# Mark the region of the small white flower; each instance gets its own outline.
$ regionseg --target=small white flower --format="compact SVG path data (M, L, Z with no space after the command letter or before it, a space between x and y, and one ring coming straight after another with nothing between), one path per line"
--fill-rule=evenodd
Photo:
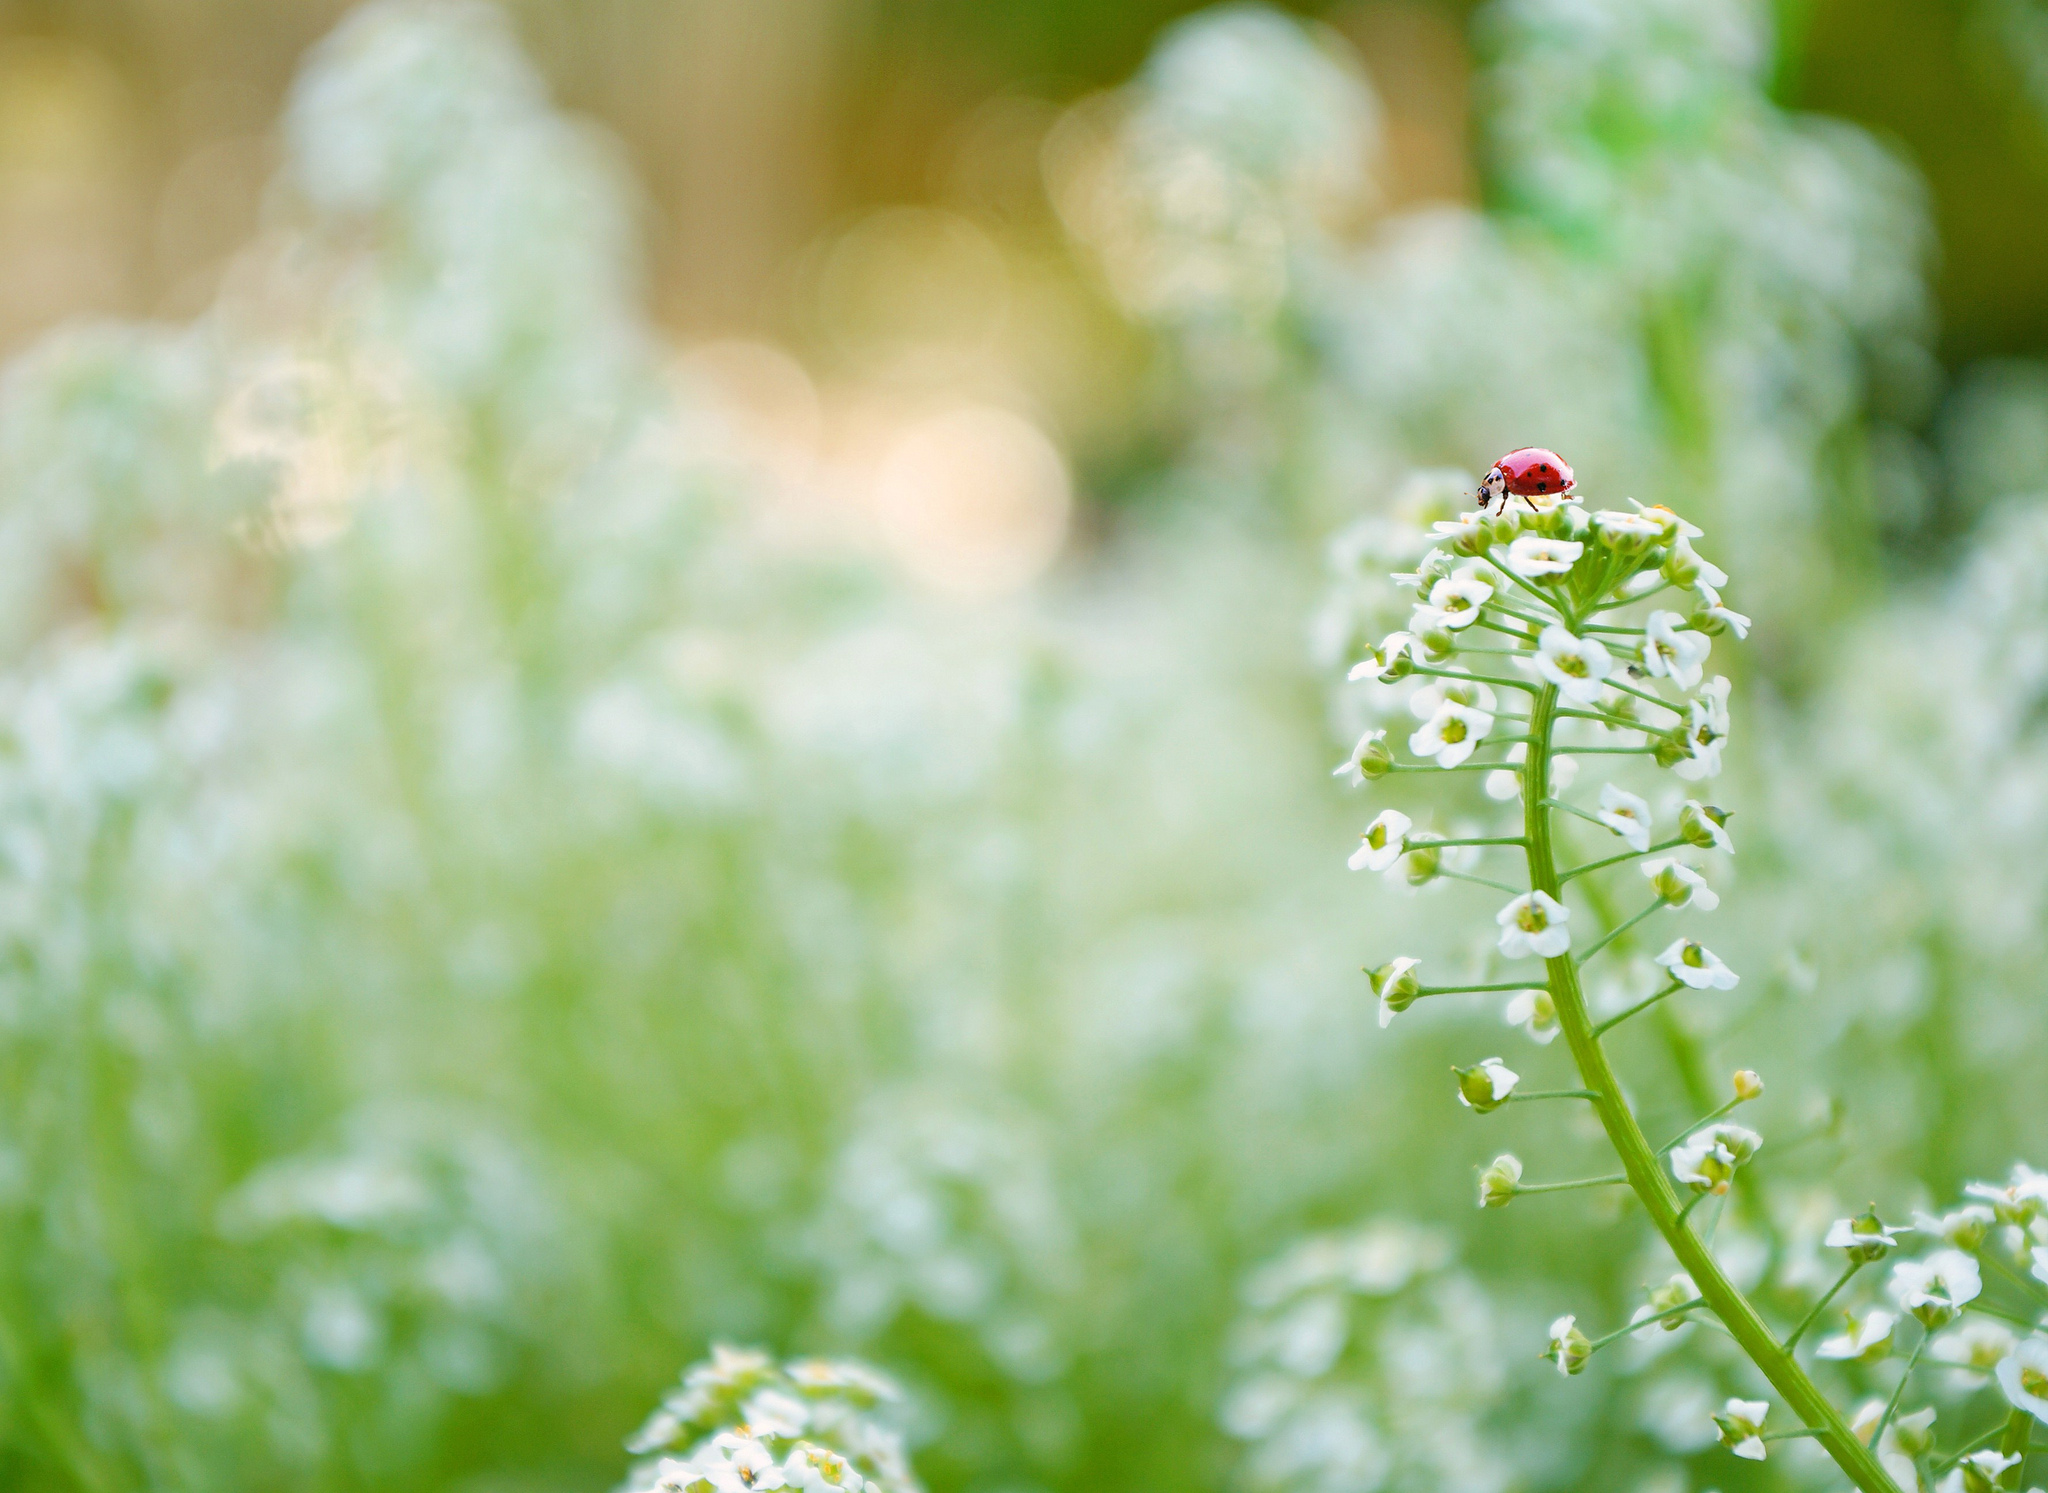
M1964 1190L1966 1195L1986 1200L1993 1208L1998 1221L2025 1227L2041 1216L2048 1203L2048 1174L2042 1174L2022 1164L2015 1167L2010 1181L2003 1186L1978 1182L1968 1183Z
M1378 1024L1383 1030L1390 1025L1395 1015L1407 1009L1419 997L1420 984L1413 972L1420 962L1412 957L1402 956L1368 972L1372 990L1379 999Z
M1914 1460L1933 1449L1936 1408L1929 1406L1915 1412L1895 1416L1879 1441L1876 1450L1880 1464L1901 1488L1911 1489L1919 1486ZM1886 1412L1885 1401L1871 1401L1860 1407L1851 1422L1851 1431L1866 1444Z
M1664 576L1682 589L1691 589L1703 583L1711 587L1726 586L1728 578L1725 572L1701 557L1693 550L1687 536L1681 535L1672 542L1662 569Z
M1999 1363L2015 1352L2017 1340L2013 1331L2002 1323L1977 1317L1969 1317L1930 1343L1930 1354L1934 1359L1959 1369L1980 1372L1994 1372Z
M1466 706L1491 715L1496 710L1497 698L1490 686L1478 681L1436 678L1415 691L1409 698L1408 707L1415 720L1426 722L1439 713L1445 703Z
M1442 768L1453 768L1467 760L1480 742L1491 732L1496 720L1491 712L1447 700L1409 739L1410 750L1418 756L1434 757Z
M1488 515L1476 509L1461 511L1454 519L1437 521L1432 524L1433 532L1443 537L1454 550L1461 542L1470 547L1483 546L1487 538L1486 529Z
M1332 775L1345 780L1353 787L1383 776L1392 768L1392 758L1385 745L1386 732L1383 728L1365 731L1346 760L1333 769Z
M1670 1159L1674 1177L1697 1192L1725 1195L1736 1171L1751 1158L1762 1145L1762 1139L1757 1133L1739 1125L1719 1123L1697 1132L1672 1151Z
M1505 905L1496 916L1500 927L1499 948L1509 958L1534 956L1548 959L1562 955L1570 949L1569 909L1538 889L1518 896Z
M1848 1329L1844 1334L1824 1339L1816 1350L1818 1357L1835 1360L1852 1360L1879 1353L1889 1345L1897 1319L1894 1314L1878 1309L1870 1309L1859 1318L1851 1314L1848 1319Z
M1730 1398L1721 1412L1713 1417L1722 1444L1730 1449L1736 1456L1759 1461L1766 1460L1767 1445L1760 1437L1769 1407L1768 1402Z
M1533 659L1536 670L1543 678L1556 685L1563 697L1580 705L1592 705L1598 701L1606 679L1613 669L1613 659L1606 647L1594 638L1579 638L1560 624L1550 624L1539 636L1538 649Z
M1710 950L1690 939L1679 938L1654 958L1654 963L1665 968L1672 978L1693 989L1733 989L1739 982L1739 976Z
M1872 1210L1864 1215L1839 1219L1832 1223L1823 1240L1824 1247L1848 1250L1854 1259L1867 1263L1881 1258L1897 1244L1899 1235L1911 1231L1904 1227L1883 1225Z
M1646 506L1631 498L1629 502L1636 508L1642 517L1657 524L1660 537L1671 538L1675 537L1694 538L1702 537L1704 530L1679 516L1676 512L1661 504Z
M1428 604L1443 626L1453 629L1464 629L1480 618L1481 610L1494 593L1494 587L1482 578L1470 567L1455 575L1437 581L1428 594Z
M1518 1159L1510 1153L1502 1153L1479 1174L1479 1207L1505 1207L1516 1193L1524 1169Z
M1600 808L1595 817L1621 837L1631 850L1641 854L1648 850L1652 823L1652 816L1648 803L1642 798L1619 788L1611 782L1603 786L1600 796Z
M1953 1471L1938 1486L1937 1493L1995 1493L2000 1475L2023 1460L2019 1454L2003 1454L1994 1449L1987 1448L1962 1457Z
M1679 687L1690 690L1698 686L1702 677L1704 663L1711 649L1711 640L1705 634L1683 627L1684 619L1671 611L1657 610L1648 616L1642 655L1643 664L1651 675L1671 678Z
M1981 1278L1976 1259L1958 1250L1944 1248L1920 1260L1901 1260L1894 1265L1889 1287L1902 1306L1930 1330L1946 1324L1965 1305L1981 1292Z
M1532 534L1524 534L1516 538L1510 546L1506 562L1509 569L1526 579L1568 572L1583 554L1584 544L1578 541L1551 539Z
M1504 1019L1509 1025L1519 1026L1537 1043L1547 1045L1556 1039L1561 1029L1552 998L1547 990L1531 988L1519 992L1510 998L1504 1010Z
M1915 1227L1918 1232L1938 1237L1951 1247L1973 1253L1981 1247L1997 1217L1991 1207L1979 1203L1970 1204L1938 1218L1922 1213L1915 1215Z
M1712 585L1701 583L1695 588L1704 603L1695 616L1709 631L1733 630L1739 640L1746 640L1753 619L1725 606L1715 586L1725 583L1725 579Z
M1652 889L1674 909L1691 907L1703 911L1712 911L1718 907L1719 898L1697 871L1670 858L1661 858L1641 863L1640 872L1651 884Z
M1731 838L1726 829L1727 813L1716 807L1703 804L1696 800L1687 800L1681 808L1679 827L1681 835L1691 844L1700 848L1714 848L1731 855L1735 853Z
M718 1493L770 1493L785 1486L787 1481L782 1467L771 1451L755 1437L724 1433L714 1439L713 1445L725 1456L704 1458L696 1467Z
M1480 1113L1489 1113L1509 1101L1520 1077L1497 1057L1488 1057L1469 1068L1454 1070L1458 1081L1460 1103Z
M2026 1410L2038 1420L2048 1423L2048 1341L2029 1337L1995 1367L1995 1376L2004 1395L2015 1408Z
M1674 764L1673 771L1682 779L1694 781L1718 775L1721 769L1721 755L1729 729L1728 701L1730 682L1723 676L1717 676L1705 684L1700 697L1690 701L1684 742L1688 755Z
M1408 816L1396 810L1389 809L1382 812L1362 834L1360 847L1349 856L1348 865L1353 870L1384 871L1395 863L1404 851L1407 835L1414 825Z
M808 1425L809 1411L802 1401L774 1389L763 1389L745 1401L741 1408L741 1417L747 1429L756 1437L786 1439L801 1436Z
M1627 548L1634 542L1633 552L1639 553L1642 548L1662 538L1664 531L1662 523L1645 513L1631 513L1614 510L1598 510L1591 515L1592 524L1603 540Z
M1561 1374L1571 1376L1581 1372L1591 1353L1591 1342L1576 1325L1574 1315L1564 1315L1551 1324L1546 1356L1555 1362Z

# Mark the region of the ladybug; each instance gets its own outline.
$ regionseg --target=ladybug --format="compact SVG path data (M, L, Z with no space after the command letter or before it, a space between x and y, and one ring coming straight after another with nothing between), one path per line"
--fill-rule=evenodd
M1485 512L1494 501L1504 501L1509 494L1527 497L1547 494L1562 495L1571 491L1576 483L1572 468L1552 450L1531 447L1514 450L1498 459L1481 483L1477 492L1478 507Z

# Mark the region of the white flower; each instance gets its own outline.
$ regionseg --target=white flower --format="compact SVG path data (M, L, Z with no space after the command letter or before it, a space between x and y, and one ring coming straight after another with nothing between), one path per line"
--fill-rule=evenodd
M1725 1195L1737 1169L1751 1159L1763 1141L1757 1133L1739 1125L1719 1123L1697 1132L1672 1151L1670 1161L1675 1178L1698 1192Z
M1721 769L1721 754L1729 728L1728 701L1730 682L1723 676L1717 676L1704 686L1701 696L1689 702L1687 728L1683 739L1688 755L1674 764L1673 770L1682 779L1693 781L1718 775Z
M1506 802L1517 798L1521 791L1522 781L1520 773L1503 768L1486 774L1483 787L1486 795L1495 801ZM1551 758L1549 788L1552 795L1560 795L1569 789L1577 776L1579 765L1577 758L1562 755ZM1518 766L1526 762L1527 743L1518 743L1510 748L1504 760Z
M790 1485L804 1493L862 1493L870 1486L845 1458L824 1448L805 1443L792 1449L785 1461L784 1470Z
M1518 896L1505 905L1496 916L1500 927L1499 948L1509 959L1533 955L1547 959L1564 954L1570 948L1569 909L1538 889Z
M1629 501L1642 517L1657 524L1660 537L1681 536L1688 539L1702 537L1704 531L1664 505L1644 506L1632 497Z
M1520 1077L1497 1057L1487 1057L1470 1068L1454 1070L1458 1081L1460 1103L1480 1113L1489 1113L1509 1101Z
M1656 956L1653 962L1667 970L1672 978L1693 989L1733 989L1739 982L1739 976L1711 951L1694 941L1681 937Z
M1669 857L1641 863L1640 872L1651 883L1652 889L1674 909L1693 907L1703 911L1712 911L1718 907L1718 895L1706 883L1701 874Z
M1818 1356L1825 1359L1842 1360L1857 1359L1880 1352L1888 1345L1897 1319L1894 1314L1878 1309L1871 1309L1859 1318L1851 1314L1848 1319L1848 1330L1843 1334L1823 1340L1816 1350Z
M1592 524L1603 540L1638 553L1649 544L1663 538L1664 526L1659 520L1642 513L1630 513L1613 510L1598 510L1591 515Z
M1404 851L1406 838L1413 826L1411 818L1396 810L1389 809L1382 812L1368 827L1361 837L1361 846L1349 857L1348 864L1352 870L1384 871L1395 863Z
M1661 572L1675 585L1684 589L1691 589L1703 583L1711 587L1726 586L1728 578L1726 573L1694 552L1687 536L1681 535L1672 542Z
M1402 956L1368 972L1372 990L1379 999L1379 1026L1383 1029L1389 1026L1394 1016L1405 1010L1419 997L1420 985L1413 972L1420 962L1412 957Z
M1722 1411L1713 1417L1721 1443L1739 1457L1761 1461L1766 1458L1767 1448L1760 1435L1769 1409L1768 1402L1730 1398Z
M1392 768L1392 758L1384 743L1385 729L1373 729L1361 735L1348 758L1333 769L1332 776L1347 780L1354 787L1383 776Z
M1727 608L1714 586L1724 582L1712 584L1701 583L1695 587L1704 604L1695 615L1695 622L1710 632L1718 632L1725 629L1734 631L1739 640L1746 640L1752 622L1750 617Z
M2004 1186L1978 1182L1968 1183L1964 1190L1966 1195L1984 1199L1992 1205L1998 1221L2024 1227L2040 1216L2048 1202L2048 1177L2022 1164L2015 1167L2010 1181Z
M748 1431L757 1437L792 1438L802 1435L808 1424L809 1410L802 1401L774 1389L763 1389L747 1400L741 1407L741 1417Z
M1982 1372L1994 1372L1998 1364L2014 1352L2017 1340L2013 1331L2002 1323L1971 1316L1930 1343L1930 1353L1934 1359L1960 1369Z
M1700 848L1715 848L1731 855L1735 853L1731 838L1725 827L1728 814L1719 808L1703 804L1696 800L1687 800L1681 808L1679 825L1680 833L1690 844Z
M1505 1207L1515 1194L1523 1172L1522 1164L1513 1154L1502 1153L1481 1172L1479 1179L1479 1207Z
M1564 1315L1550 1324L1549 1343L1545 1356L1555 1362L1561 1374L1571 1376L1581 1372L1591 1353L1591 1342L1576 1325L1574 1315Z
M1876 1450L1880 1464L1902 1489L1911 1489L1919 1487L1915 1459L1931 1450L1934 1439L1932 1429L1936 1416L1936 1408L1929 1406L1916 1412L1895 1416L1879 1441ZM1851 1421L1851 1432L1866 1444L1885 1414L1886 1402L1875 1399L1860 1406Z
M1901 1260L1894 1265L1889 1287L1904 1308L1930 1329L1944 1325L1981 1292L1981 1279L1976 1259L1956 1249L1942 1249L1921 1260Z
M1531 988L1519 992L1510 998L1504 1010L1504 1020L1511 1025L1519 1026L1537 1043L1547 1045L1555 1040L1561 1029L1553 1002L1547 990Z
M1434 757L1442 768L1452 768L1464 763L1493 728L1495 719L1491 712L1447 700L1409 739L1410 750L1418 756Z
M1598 701L1605 680L1613 669L1613 660L1605 646L1593 638L1580 639L1560 624L1550 624L1541 633L1533 661L1538 674L1557 686L1564 698L1581 705L1591 705Z
M1526 579L1568 572L1583 554L1584 544L1577 541L1551 539L1532 534L1523 534L1510 544L1506 563L1509 569Z
M1494 587L1468 567L1454 576L1438 580L1429 593L1428 604L1443 626L1453 629L1463 629L1479 619L1483 607L1494 593Z
M1885 1226L1872 1208L1863 1215L1838 1219L1832 1223L1823 1240L1824 1247L1848 1250L1854 1260L1866 1263L1880 1259L1896 1245L1899 1234L1912 1231L1903 1226Z
M1941 1238L1949 1246L1973 1253L1981 1247L1996 1217L1993 1208L1980 1204L1969 1204L1939 1218L1923 1213L1915 1214L1915 1228L1919 1232Z
M1426 722L1438 714L1446 703L1470 707L1489 714L1496 710L1497 697L1490 687L1480 681L1436 678L1414 692L1409 698L1408 707L1415 720Z
M1611 782L1603 786L1600 796L1600 809L1595 817L1623 839L1630 849L1638 853L1648 851L1652 821L1651 809L1644 799L1619 788Z
M1648 616L1642 655L1644 666L1651 675L1670 678L1680 687L1688 690L1697 687L1701 680L1704 663L1711 649L1711 639L1704 634L1683 627L1684 619L1671 611L1657 610Z
M1962 1457L1954 1470L1937 1486L1937 1493L1991 1493L1998 1487L2001 1474L2020 1463L2022 1455L2001 1453L1994 1449L1987 1448Z
M1996 1366L1995 1375L2002 1392L2014 1407L2028 1411L2039 1421L2048 1422L2048 1343L2039 1338L2028 1338Z
M755 1437L724 1433L714 1439L714 1447L725 1454L721 1457L708 1457L697 1463L697 1471L720 1493L769 1493L787 1485L784 1471L772 1452Z

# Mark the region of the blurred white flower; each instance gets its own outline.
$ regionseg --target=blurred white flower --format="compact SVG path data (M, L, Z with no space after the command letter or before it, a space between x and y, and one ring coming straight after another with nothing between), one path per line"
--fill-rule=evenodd
M1768 1448L1760 1435L1769 1410L1768 1402L1730 1398L1721 1411L1713 1417L1721 1443L1739 1457L1760 1461L1765 1460Z
M1506 563L1509 569L1526 579L1531 579L1568 572L1583 554L1584 544L1577 541L1552 539L1532 534L1519 535L1510 545Z
M1536 1043L1547 1045L1555 1040L1561 1029L1550 994L1546 989L1530 988L1519 992L1509 998L1504 1011L1504 1019L1508 1024L1521 1027Z
M1621 837L1630 849L1640 854L1648 850L1653 817L1648 803L1641 797L1623 790L1611 782L1603 785L1600 796L1600 807L1595 817Z
M2029 1337L2019 1343L2008 1356L1999 1361L1995 1367L1995 1376L2001 1390L2010 1404L2031 1414L2039 1421L2048 1423L2048 1342L2038 1337Z
M1653 891L1673 909L1694 908L1703 911L1713 911L1719 906L1719 897L1697 871L1671 858L1659 858L1641 863L1639 869Z
M1818 1357L1834 1360L1853 1360L1880 1353L1889 1346L1896 1318L1893 1314L1873 1307L1860 1316L1850 1315L1846 1332L1823 1340L1815 1350Z
M1895 1263L1888 1287L1903 1307L1930 1330L1943 1326L1981 1293L1981 1279L1976 1259L1958 1250L1944 1248L1922 1259L1904 1259Z
M1495 917L1500 928L1499 949L1508 958L1530 957L1552 958L1563 954L1570 948L1569 909L1542 891L1535 890L1516 897L1506 904Z
M1718 676L1706 683L1699 696L1688 703L1688 720L1683 739L1686 755L1674 764L1673 771L1682 779L1694 781L1718 775L1721 767L1721 756L1729 729L1728 699L1731 681Z
M1719 1123L1694 1133L1670 1153L1670 1164L1675 1178L1696 1192L1725 1195L1739 1166L1751 1159L1762 1144L1762 1138L1755 1132L1739 1125Z
M1704 663L1711 650L1711 638L1685 627L1684 618L1667 610L1653 610L1647 617L1642 657L1645 668L1651 675L1671 678L1680 688L1689 690L1697 687L1701 681Z

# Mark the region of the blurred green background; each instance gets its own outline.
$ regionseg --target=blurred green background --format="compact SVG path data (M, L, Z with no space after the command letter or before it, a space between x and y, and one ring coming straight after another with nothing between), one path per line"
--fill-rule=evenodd
M0 4L0 1486L4 1488L548 1490L613 1486L632 1427L713 1340L862 1356L905 1382L902 1428L936 1491L1834 1488L1809 1446L1732 1467L1706 1413L1755 1378L1705 1329L1626 1345L1569 1385L1535 1361L1553 1315L1617 1322L1672 1268L1626 1206L1472 1208L1473 1169L1510 1147L1548 1176L1608 1165L1574 1116L1460 1112L1444 1070L1497 1051L1548 1087L1564 1064L1486 1002L1432 1002L1382 1032L1360 968L1404 951L1493 979L1492 898L1462 886L1415 892L1343 870L1370 805L1328 772L1365 725L1407 720L1403 692L1341 683L1359 648L1407 614L1383 576L1503 449L1555 445L1598 505L1664 500L1698 521L1755 636L1714 646L1737 691L1714 946L1745 974L1739 993L1668 1004L1616 1043L1651 1130L1712 1110L1737 1065L1763 1070L1765 1152L1713 1224L1731 1270L1785 1323L1828 1283L1819 1234L1848 1205L1951 1206L1962 1182L2047 1156L2048 496L2048 12L2029 0L1765 6L1738 0L1522 0L1329 8L773 3ZM1510 811L1461 784L1404 802L1420 821L1484 826ZM1990 1413L1984 1375L1944 1366L1929 1389L1950 1426ZM1830 1369L1844 1402L1889 1387L1885 1366ZM1649 949L1627 942L1606 1002L1626 1001Z

